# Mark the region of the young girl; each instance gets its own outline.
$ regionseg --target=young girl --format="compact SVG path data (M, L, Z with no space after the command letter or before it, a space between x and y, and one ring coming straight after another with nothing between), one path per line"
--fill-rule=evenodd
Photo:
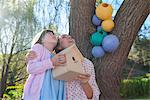
M52 53L55 47L56 47L57 41L58 40L54 34L51 30L44 30L44 31L36 35L34 39L33 40L33 45L31 49L33 51L36 53L37 57L33 60L32 59L28 60L27 69L28 74L29 72L29 76L24 87L24 92L23 99L26 100L66 100L64 88L64 83L63 81L55 80L53 79L51 70L56 66L63 64L66 62L65 56L63 55L59 55L52 58Z
M82 65L83 70L88 74L86 75L80 75L74 80L70 82L65 82L66 92L66 99L69 100L86 100L90 99L95 100L99 100L99 98L100 92L96 82L95 76L95 72L93 64L91 61L85 58L83 62L82 63L83 67ZM58 45L56 49L55 48L56 53L57 53L66 48L70 46L75 43L74 39L72 39L72 37L68 35L62 35L59 39ZM29 54L27 56L28 59L32 59L36 58L36 53L34 52L29 52Z

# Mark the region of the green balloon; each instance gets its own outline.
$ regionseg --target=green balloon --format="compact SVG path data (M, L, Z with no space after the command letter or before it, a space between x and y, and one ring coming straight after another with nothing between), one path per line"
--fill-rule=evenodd
M90 40L91 44L95 46L98 46L102 45L102 42L104 38L107 34L105 31L101 30L96 32L95 32L91 35Z

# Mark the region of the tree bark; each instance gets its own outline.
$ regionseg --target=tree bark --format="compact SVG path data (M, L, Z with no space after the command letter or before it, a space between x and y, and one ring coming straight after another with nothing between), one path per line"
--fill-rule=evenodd
M115 27L112 33L118 36L120 43L120 45L118 49L113 53L106 53L106 55L101 59L93 59L91 55L91 51L92 45L90 44L90 40L89 38L91 33L95 31L94 27L91 22L91 18L94 13L95 7L95 1L93 0L71 0L71 4L70 25L70 35L76 40L77 44L77 45L85 57L86 57L93 60L95 66L96 74L98 85L101 91L101 99L108 100L117 100L121 99L120 96L120 89L121 75L123 68L124 63L127 59L129 52L139 30L150 12L150 0L125 0L118 11L114 21L115 21Z
M84 55L84 56L89 57L91 52L92 45L90 44L90 40L89 42L91 32L94 32L95 28L93 26L91 22L91 17L94 13L95 5L95 0L71 0L71 6L69 26L70 35L75 39L77 45L81 51Z

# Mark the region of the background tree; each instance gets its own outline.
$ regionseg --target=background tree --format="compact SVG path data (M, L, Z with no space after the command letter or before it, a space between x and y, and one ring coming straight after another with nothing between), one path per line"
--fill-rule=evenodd
M150 12L150 0L144 0L146 1L140 0L125 0L121 6L115 17L115 25L116 25L112 33L118 36L120 41L120 45L116 52L115 52L111 54L107 54L101 59L103 60L97 59L92 59L91 55L91 46L89 40L90 35L94 30L94 28L91 23L91 17L94 13L95 7L95 2L92 0L71 0L71 4L70 25L70 33L72 36L77 42L77 44L84 56L88 57L88 58L93 60L96 70L97 81L102 94L101 93L101 98L106 100L111 98L116 100L120 99L119 91L120 89L121 76L123 68L123 66L126 60L127 60L128 54L135 39L140 28Z
M28 2L15 0L14 0L10 2L9 0L1 3L1 15L2 19L0 25L0 52L2 61L1 62L2 70L0 78L0 97L2 98L6 88L9 85L15 85L17 81L18 82L26 78L26 75L24 55L26 50L29 49L31 41L35 31L38 29L38 25L33 15L33 10L34 0L28 0ZM9 78L9 82L8 80Z

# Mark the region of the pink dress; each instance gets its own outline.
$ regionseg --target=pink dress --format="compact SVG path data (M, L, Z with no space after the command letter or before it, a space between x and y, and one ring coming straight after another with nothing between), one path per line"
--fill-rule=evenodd
M46 70L54 68L54 67L50 59L51 59L50 56L51 53L43 46L40 44L36 44L30 49L36 52L37 56L38 57L33 60L30 60L27 65L27 71L29 74L29 76L25 84L24 88L23 99L26 100L39 100L40 98L40 90L41 90L44 78L44 77Z
M66 89L67 100L88 100L87 97L82 88L79 81L70 81L72 82L67 82L65 83ZM83 62L83 70L87 73L91 75L89 82L89 83L93 90L93 96L92 100L99 100L100 91L97 85L95 77L95 72L93 63L89 60L85 58Z

